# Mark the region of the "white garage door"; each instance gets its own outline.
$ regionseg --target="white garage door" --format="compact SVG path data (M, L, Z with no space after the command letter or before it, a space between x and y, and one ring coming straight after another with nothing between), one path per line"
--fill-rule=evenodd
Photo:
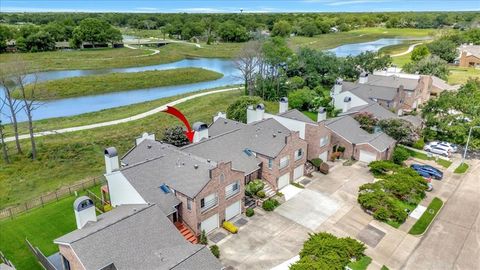
M290 174L288 173L286 174L282 175L284 176L279 177L278 182L278 189L280 189L286 186L290 183Z
M376 160L376 155L375 153L367 152L369 151L360 150L359 160L365 162L369 163Z
M241 204L240 200L238 201L233 203L226 208L225 213L225 220L227 220L227 221L240 214L241 212Z
M294 179L292 180L295 180L303 176L304 174L304 165L301 165L297 167L294 170Z
M324 151L326 152L321 153L319 156L320 159L325 162L328 161L328 151Z
M206 233L208 233L217 228L218 228L219 224L219 221L218 214L216 214L211 217L205 220L201 223L201 230L205 230Z

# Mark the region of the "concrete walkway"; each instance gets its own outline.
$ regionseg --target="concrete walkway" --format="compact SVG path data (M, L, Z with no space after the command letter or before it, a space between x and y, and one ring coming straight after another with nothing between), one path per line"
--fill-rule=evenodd
M178 99L143 113L138 114L133 116L121 119L115 120L99 123L81 126L45 131L34 133L34 137L38 137L50 135L59 134L78 131L91 129L119 124L137 120L141 119L165 110L167 109L167 106L174 106L183 102L204 96L219 93L231 91L241 89L236 87L234 88L229 88L210 91L196 94ZM5 138L5 142L10 142L15 140L15 136ZM29 138L29 134L24 134L19 136L20 140Z
M392 55L390 56L392 57L396 57L405 55L413 51L414 48L419 45L424 44L421 42L419 43L413 44L409 46L409 48L405 51L404 52Z
M136 57L146 57L158 54L159 52L160 54L160 51L156 49L143 48L141 49L152 51L152 53L147 55L143 55L133 56ZM123 45L127 48L135 50L139 49L139 48L132 46L128 44Z

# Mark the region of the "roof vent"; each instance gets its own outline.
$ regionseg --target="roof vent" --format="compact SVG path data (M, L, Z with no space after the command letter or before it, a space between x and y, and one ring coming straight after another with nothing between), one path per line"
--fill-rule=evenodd
M274 139L276 136L276 134L274 132L273 135Z
M210 163L212 161L209 159L207 159L207 162Z
M147 149L151 149L152 147L152 145L147 145Z
M196 169L198 169L199 165L198 167L198 164L195 164L194 167Z
M277 131L279 134L283 132L280 130Z

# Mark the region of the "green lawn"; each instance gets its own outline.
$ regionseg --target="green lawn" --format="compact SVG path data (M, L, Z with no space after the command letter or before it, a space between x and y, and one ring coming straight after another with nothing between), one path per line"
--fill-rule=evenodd
M384 265L383 265L381 269L382 270L389 270L389 268Z
M371 262L372 260L371 258L367 256L363 256L361 259L354 262L349 263L348 266L349 267L353 270L366 270L368 266Z
M467 163L461 163L454 171L454 173L461 174L465 173L468 170L469 166Z
M448 77L448 83L453 84L462 84L466 82L470 79L480 79L480 69L470 68L460 67L454 66L450 66L450 73Z
M315 121L317 121L317 113L308 111L302 111L303 115L304 114L312 120Z
M13 205L89 177L101 175L104 171L103 151L105 147L116 146L120 154L124 153L133 146L135 138L145 132L157 134L157 138L161 139L165 127L181 124L176 118L164 113L159 113L136 121L116 125L70 133L46 136L37 138L38 152L38 160L32 161L28 158L29 146L28 140L22 140L21 143L26 154L22 155L13 154L14 150L13 142L7 144L10 151L12 160L12 164L5 164L2 159L0 162L0 209L9 205ZM210 123L213 115L220 111L226 111L227 106L242 94L244 90L240 90L209 95L194 99L175 106L182 111L190 122L201 121ZM134 112L143 112L145 108L158 106L176 98L172 97L164 99L102 111L85 116L65 117L61 123L69 123L87 121L91 116L96 119L119 118L123 115L128 115ZM268 112L278 112L278 102L265 102ZM55 119L48 121L50 126L59 125Z
M58 246L52 243L54 239L76 229L75 219L73 211L73 202L76 198L71 196L46 205L42 208L36 208L13 219L8 219L0 221L0 249L8 259L12 261L18 270L25 269L43 269L37 262L35 258L27 247L25 240L26 237L34 246L38 246L43 253L48 256L58 251ZM99 189L98 186L94 189Z
M435 160L436 163L444 167L444 168L448 168L452 163L451 161L440 158L429 157L427 154L408 149L401 146L397 146L403 148L409 153L411 157L423 160Z
M435 197L429 205L427 209L417 221L410 230L409 233L413 235L418 235L423 234L435 217L441 208L443 204L442 200L436 197Z
M99 94L136 89L142 89L156 87L194 83L219 79L223 74L209 70L198 68L179 68L170 70L158 70L130 73L115 73L68 78L43 82L36 85L36 97L40 100L48 100ZM30 96L32 88L27 86L27 96ZM15 92L15 96L19 96L19 92Z

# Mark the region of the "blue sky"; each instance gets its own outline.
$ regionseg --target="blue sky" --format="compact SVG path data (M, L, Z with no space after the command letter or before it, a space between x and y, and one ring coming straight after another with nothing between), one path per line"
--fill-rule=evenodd
M263 1L259 0L212 0L208 1L194 0L184 1L154 0L146 1L112 0L105 1L101 0L52 0L48 1L34 0L30 1L12 0L0 0L0 12L59 12L63 11L72 12L137 12L154 13L167 12L176 13L180 12L197 13L239 12L240 8L247 12L328 12L345 11L349 12L364 11L378 12L385 11L465 11L480 10L480 0L425 0L421 1L415 0L298 0L294 1L288 0Z

